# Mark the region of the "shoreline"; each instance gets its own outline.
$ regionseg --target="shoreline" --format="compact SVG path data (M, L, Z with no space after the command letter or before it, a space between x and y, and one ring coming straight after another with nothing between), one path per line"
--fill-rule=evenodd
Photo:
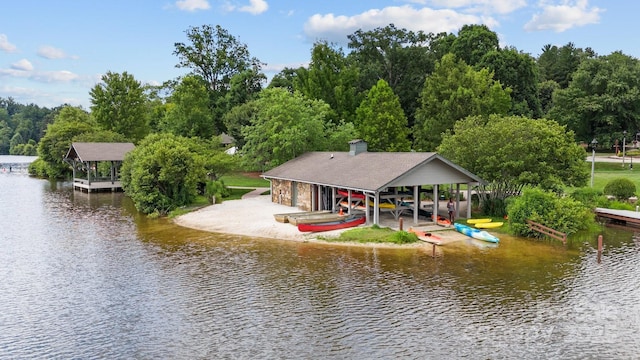
M186 214L181 215L173 219L173 223L180 226L208 232L237 235L255 238L260 238L276 240L281 240L342 246L357 246L361 247L401 249L420 248L431 248L431 244L424 242L403 245L393 244L342 242L333 242L319 239L319 237L327 238L339 236L342 232L353 228L343 229L317 233L302 233L294 226L288 223L280 223L275 220L274 214L299 212L298 208L272 203L270 195L247 196L243 199L225 201L220 204L209 205Z

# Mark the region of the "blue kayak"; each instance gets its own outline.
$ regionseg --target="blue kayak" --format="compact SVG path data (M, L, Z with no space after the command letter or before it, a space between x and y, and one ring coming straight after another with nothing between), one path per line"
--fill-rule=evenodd
M472 238L485 241L494 243L498 243L499 239L493 235L492 235L485 231L475 228L470 227L466 225L458 223L454 223L454 226L457 231Z

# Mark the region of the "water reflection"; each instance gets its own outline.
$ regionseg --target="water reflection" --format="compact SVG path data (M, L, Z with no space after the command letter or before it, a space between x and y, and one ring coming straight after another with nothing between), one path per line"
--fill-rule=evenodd
M440 248L438 258L420 249L393 250L274 241L208 233L178 227L165 219L148 219L138 214L129 199L118 193L87 194L72 191L67 183L52 183L21 176L0 176L0 204L3 208L0 267L7 281L0 282L1 323L0 358L395 358L633 358L640 348L633 338L640 328L638 319L640 294L634 281L640 273L638 258L638 234L617 229L605 229L605 250L601 265L595 261L595 233L576 238L567 247L556 241L535 241L502 236L498 247L470 241Z

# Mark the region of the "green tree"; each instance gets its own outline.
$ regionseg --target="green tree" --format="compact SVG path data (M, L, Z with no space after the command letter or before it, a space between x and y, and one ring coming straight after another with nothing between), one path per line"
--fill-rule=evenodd
M504 86L512 90L511 95L512 103L510 114L538 118L542 117L542 110L539 97L539 82L537 69L537 65L534 58L527 54L520 52L514 48L506 48L508 49L493 50L484 55L480 61L474 68L479 69L485 67L494 73L494 79L498 81Z
M238 103L228 103L227 94L231 88L233 76L244 73L253 77L249 80L245 79L241 82L251 84L261 83L266 79L261 72L262 63L256 58L251 57L246 45L241 43L225 29L220 26L204 25L200 27L191 27L185 31L189 43L178 42L174 44L174 55L178 56L179 61L176 67L190 69L193 74L198 75L204 79L208 86L211 112L213 112L216 131L215 135L225 131L222 121L223 114Z
M615 51L610 55L592 59L584 60L573 75L573 79L567 88L554 91L553 104L548 116L574 131L579 140L589 142L593 137L597 137L599 142L606 147L613 145L612 134L621 134L624 129L633 133L640 128L640 64L639 60Z
M397 28L392 24L385 27L367 31L359 30L348 36L349 40L348 48L352 49L347 59L357 67L360 81L359 92L364 92L373 87L379 79L384 79L390 86L398 97L404 112L408 119L409 126L413 125L419 95L426 76L432 72L436 59L433 53L424 45L434 38L432 34L427 35L421 31L415 32Z
M538 97L540 101L541 109L543 116L547 114L553 106L553 93L560 88L559 84L552 80L548 80L541 82L538 86L538 90L539 92Z
M167 106L165 114L159 125L160 129L180 136L191 137L197 136L205 139L209 139L214 135L216 130L209 104L208 93L205 82L198 76L189 75L181 79L180 83L177 85L169 99L171 105Z
M482 202L494 208L492 201L500 202L498 209L504 211L504 200L511 196L519 195L525 186L538 187L559 192L562 186L585 186L588 179L588 171L584 165L585 151L575 141L573 132L553 121L541 119L535 120L523 117L492 115L488 117L476 116L467 118L456 123L454 129L445 135L438 150L443 155L457 164L482 178L487 183L479 185L479 193Z
M146 96L143 88L139 82L131 75L126 72L120 74L111 72L107 72L102 78L102 83L96 85L90 90L91 114L96 121L103 129L113 131L124 135L131 141L136 142L144 137L149 132L147 119Z
M358 105L360 97L357 90L358 76L357 68L349 65L341 49L324 41L314 43L309 68L298 71L298 75L295 79L294 88L310 99L322 100L330 106L334 113L330 115L332 122L337 123L341 120L352 122L355 116L355 110Z
M297 92L293 94L282 88L270 88L262 91L255 105L257 111L255 116L251 118L251 125L243 128L242 133L246 142L242 149L243 159L246 166L253 169L270 169L309 151L322 150L326 147L326 118L330 110L329 106L321 100L309 100Z
M245 145L245 141L242 129L246 126L250 126L252 119L257 112L256 103L255 101L249 101L249 102L236 106L233 108L223 116L223 121L227 130L227 134L231 136L235 139L235 146L240 149Z
M268 88L278 87L287 89L289 92L294 93L294 84L297 80L298 72L306 69L302 68L293 69L293 68L286 67L278 73L274 75L269 84Z
M206 181L206 172L201 159L192 149L194 145L190 139L166 133L164 134L151 134L141 141L136 148L127 154L121 169L121 177L124 190L133 201L137 209L146 214L154 214L164 215L177 207L190 204L196 197L198 183Z
M70 166L62 161L72 143L77 136L95 131L98 127L97 123L92 119L86 111L76 107L67 106L62 108L52 124L48 124L45 135L42 138L38 146L38 156L46 164L45 171L48 177L53 178L57 178L65 176L70 173Z
M586 59L595 58L596 54L589 47L585 50L576 47L570 42L561 47L554 46L547 44L542 48L542 52L538 58L537 61L541 81L553 80L563 89L568 87L574 73L578 68L581 62Z
M452 53L444 56L440 62L436 64L436 70L426 79L420 100L420 107L416 114L416 121L413 128L414 140L414 149L418 151L433 151L439 145L444 132L453 128L455 122L468 116L475 115L506 114L511 107L510 90L504 89L500 83L494 80L492 74L486 69L477 71L461 60L456 60Z
M499 42L497 34L489 29L486 25L475 25L465 25L458 31L458 35L451 45L450 51L459 59L461 59L467 64L474 66L480 63L482 59L486 54L499 50Z
M398 98L386 81L381 79L368 93L356 111L356 128L361 137L368 143L368 148L372 151L386 151L390 152L399 151L409 151L411 148L411 143L409 139L409 131L407 119L402 109Z

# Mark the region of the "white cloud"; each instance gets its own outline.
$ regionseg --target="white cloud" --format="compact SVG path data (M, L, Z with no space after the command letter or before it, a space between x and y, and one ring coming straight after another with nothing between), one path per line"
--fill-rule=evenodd
M12 64L11 67L12 69L22 71L32 71L33 69L33 65L26 59L22 59L17 62Z
M37 54L42 57L48 59L63 59L68 57L63 50L50 46L46 45L48 46L41 46L38 50Z
M0 50L10 53L17 51L17 47L13 44L12 44L8 41L8 37L4 34L0 34Z
M433 6L448 8L455 8L464 9L465 12L478 12L488 14L492 14L496 13L501 14L508 14L520 8L527 6L527 0L432 0L428 2ZM423 0L412 1L413 3L423 4L427 2Z
M545 2L541 2L542 9L542 13L535 14L529 22L523 27L527 31L538 31L551 30L557 32L562 32L572 28L598 23L600 19L600 14L605 11L597 7L589 7L588 0L579 0L575 1L565 0L559 5L551 5Z
M179 0L175 3L179 10L191 11L192 12L199 10L206 10L210 8L210 4L209 4L208 0Z
M367 31L380 27L385 27L392 23L399 28L405 28L411 31L417 31L421 30L427 33L456 32L465 24L485 24L491 28L498 24L492 17L482 17L461 13L453 10L445 9L438 10L427 8L417 9L408 5L398 7L388 7L381 9L372 9L360 14L352 16L337 16L333 14L315 14L308 19L304 26L304 31L307 37L313 41L321 38L332 42L343 43L347 42L347 36L360 29Z
M267 1L263 0L250 0L250 5L239 7L239 11L243 12L247 12L253 14L253 15L257 15L267 11L268 7Z

